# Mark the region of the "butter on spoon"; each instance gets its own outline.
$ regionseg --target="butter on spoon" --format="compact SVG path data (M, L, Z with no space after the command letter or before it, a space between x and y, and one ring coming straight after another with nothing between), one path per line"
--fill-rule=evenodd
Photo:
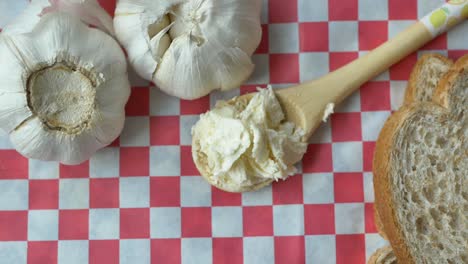
M301 129L299 133L294 126L288 136L297 137L298 133L302 135L300 142L294 140L278 146L280 152L285 149L299 149L296 154L305 151L303 145L320 124L332 111L331 107L341 102L363 84L384 71L437 36L463 20L461 15L456 23L448 23L441 27L434 28L427 23L431 13L423 19L380 46L366 55L343 67L318 79L274 92L280 105L278 112L284 112L285 118L281 123L293 124ZM258 158L253 150L252 138L255 138L255 132L250 131L248 123L241 119L239 113L223 116L233 122L238 121L237 126L241 130L236 132L233 127L223 137L216 133L208 133L199 124L213 113L207 112L195 126L193 130L192 153L195 164L202 175L209 183L225 191L234 192L254 191L270 184L273 180L284 179L292 172L289 167L294 158L290 159L291 153L283 153L283 155L271 155L276 151L270 147L275 143L274 139L263 143L268 145L270 153L268 154L273 162L282 163L274 168L284 168L283 177L273 177L267 169L263 175L259 175L266 167L256 168L258 162L253 160ZM248 94L217 105L213 112L220 111L230 111L226 105L248 106L252 98L259 98L253 94ZM229 154L235 153L227 163L223 158L224 147L214 146L223 142L230 142L237 139L242 139L232 146ZM446 3L443 8L449 8L456 13L460 13L464 5L457 6ZM223 129L226 123L213 121L211 130ZM213 156L219 156L217 160L226 167L216 171L217 164L213 161ZM210 137L216 134L219 138L217 142L211 142ZM289 159L289 162L284 162L280 158ZM270 127L266 126L265 131L270 131ZM257 175L250 175L253 171ZM206 143L203 149L202 142ZM243 107L238 107L241 111ZM279 125L274 128L279 129ZM274 174L278 170L273 170Z

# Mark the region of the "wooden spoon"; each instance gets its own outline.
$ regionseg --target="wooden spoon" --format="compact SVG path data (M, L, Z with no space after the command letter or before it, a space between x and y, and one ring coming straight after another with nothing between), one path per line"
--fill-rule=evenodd
M459 2L451 3L450 2L435 10L421 20L382 45L360 58L337 70L315 80L274 92L281 104L287 120L294 123L306 132L305 140L307 140L323 120L326 107L330 104L337 105L351 94L363 84L384 71L434 38L465 19L461 10L468 8L468 0L460 4ZM254 186L248 186L244 188L231 188L214 183L208 172L206 162L198 151L197 138L204 136L196 133L193 137L193 156L196 166L207 181L221 189L232 192L239 192L256 190L271 183L269 179ZM247 94L231 100L242 101L246 104L255 94ZM451 16L455 19L450 20Z

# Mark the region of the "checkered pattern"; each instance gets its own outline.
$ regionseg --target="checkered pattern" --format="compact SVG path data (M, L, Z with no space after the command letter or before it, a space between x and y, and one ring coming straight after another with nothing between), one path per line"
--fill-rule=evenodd
M464 24L443 35L365 85L340 106L329 122L322 125L312 138L301 167L300 174L254 193L230 194L210 187L199 175L191 159L190 128L198 119L198 115L209 109L216 101L254 90L256 86L271 84L277 89L318 77L359 57L397 33L443 1L429 0L265 0L262 13L264 38L253 59L257 67L251 79L239 89L225 93L216 93L196 101L182 101L164 94L131 72L132 94L127 109L126 126L119 140L96 154L89 161L74 167L26 159L14 151L5 135L0 135L0 263L70 264L95 263L234 263L314 263L363 264L373 251L385 242L377 235L373 220L372 155L379 130L390 113L400 106L410 70L421 53L433 51L456 58L468 51L468 24ZM27 0L0 0L0 28L25 7ZM111 13L116 1L100 0Z

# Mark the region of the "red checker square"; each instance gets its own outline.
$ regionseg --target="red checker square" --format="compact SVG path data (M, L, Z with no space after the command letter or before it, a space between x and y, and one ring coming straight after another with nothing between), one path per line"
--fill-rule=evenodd
M298 9L297 0L290 0L286 1L282 0L268 0L269 7L268 5L269 11L269 23L278 23L297 22L298 18Z
M180 206L180 177L151 177L150 180L150 203L151 207L176 207Z
M58 209L59 185L58 180L29 180L29 209Z
M456 60L460 58L466 54L468 53L468 49L466 50L449 50L448 53L448 57L453 60Z
M119 249L119 240L89 240L89 264L119 264L119 258L120 254Z
M213 264L243 264L243 242L242 238L213 238Z
M234 193L226 192L214 187L213 186L211 190L212 196L212 205L215 206L241 206L242 202L242 195L239 193Z
M152 239L151 242L151 264L159 264L166 263L177 264L181 263L181 243L180 239Z
M342 67L358 58L359 56L358 52L331 52L329 56L329 60L330 70L333 71L337 69Z
M264 54L268 53L269 49L269 34L268 25L264 25L266 24L262 25L261 24L262 32L262 36L261 41L255 52L257 54Z
M360 234L354 235L336 235L336 264L358 264L365 263L366 259L365 258L365 239L364 234Z
M300 44L300 51L303 52L324 51L328 51L329 35L328 26L328 22L308 22L299 24Z
M361 113L336 113L331 116L332 136L333 143L334 142L359 141L363 140L362 139Z
M57 263L58 249L58 245L57 241L43 241L39 242L28 242L27 257L27 264L53 264Z
M59 240L77 240L88 239L89 215L89 210L59 210Z
M417 57L416 53L413 53L405 58L401 61L390 68L390 79L393 80L400 80L404 81L408 80L413 67L417 61Z
M273 213L272 206L252 206L250 207L243 207L243 232L244 236L273 236Z
M116 8L116 1L102 0L98 0L98 1L103 8L111 15L113 16L114 12Z
M259 87L259 85L242 85L240 88L240 93L241 95L251 93L257 92L257 87Z
M209 110L210 106L210 96L206 96L195 100L181 100L180 103L180 108L181 106L180 113L183 115L196 115L204 113Z
M150 108L150 104L149 100L150 96L150 92L148 87L139 87L137 88L132 88L132 91L128 102L126 105L125 111L127 116L145 116L149 115Z
M199 172L194 163L192 157L192 153L191 146L181 146L181 175L184 176L198 176Z
M270 65L270 82L274 84L297 83L299 82L299 54L271 54L269 63Z
M333 169L332 148L332 144L309 144L307 151L304 156L302 163L303 167L303 173L326 172L331 172Z
M0 241L20 241L27 240L28 219L28 215L27 211L0 211Z
M120 149L120 176L149 176L149 147L124 147Z
M388 40L388 21L360 21L359 24L359 50L371 50L377 47Z
M149 238L150 234L150 213L149 208L132 208L130 209L120 209L120 236L122 239L139 238Z
M376 233L378 232L375 224L374 213L374 204L372 203L366 203L365 206L365 232L368 233Z
M309 235L330 234L335 234L335 221L334 204L305 204L304 207L305 229L305 233Z
M120 137L116 138L109 146L110 147L119 147L120 145Z
M443 50L447 49L447 33L445 33L440 35L431 41L421 48L421 50Z
M198 207L194 208L182 208L182 237L211 237L211 208L207 207Z
M417 19L417 0L388 0L388 4L389 20L413 20Z
M60 164L59 167L60 178L88 178L89 176L89 161L86 161L78 165L69 166L69 165Z
M150 141L151 145L179 145L180 141L180 121L178 116L159 116L157 117L151 117L150 122Z
M119 178L110 178L106 179L105 178L101 179L90 179L90 208L119 208Z
M303 200L302 175L296 175L291 177L290 177L285 181L281 181L273 183L272 189L273 199L273 204L277 205L284 204L302 204Z
M361 111L386 111L384 110L391 111L390 88L390 82L386 81L373 81L365 84L360 88L361 106Z
M369 172L373 171L372 170L373 164L373 159L375 147L376 142L363 142L363 165L364 171Z
M0 179L28 179L28 159L22 156L17 152L13 150L0 150Z
M357 20L358 18L358 0L329 0L329 9L328 7L329 13L329 19L332 20Z
M342 203L363 202L364 200L363 176L362 173L334 173L334 185L335 203Z
M305 243L304 236L286 236L284 237L274 237L275 260L275 264L305 263Z

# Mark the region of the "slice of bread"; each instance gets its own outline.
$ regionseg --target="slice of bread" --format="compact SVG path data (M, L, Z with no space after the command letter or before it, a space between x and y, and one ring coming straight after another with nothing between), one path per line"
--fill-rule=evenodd
M433 83L437 83L432 100L426 103L427 95L415 96L414 89L420 89L413 85L413 92L409 91L407 96L408 102L387 120L377 140L373 167L374 173L375 207L382 222L383 228L400 263L468 263L468 135L468 54L457 61L438 82L436 77L425 85L432 87ZM423 73L424 65L420 65L414 69ZM419 79L413 76L413 81Z
M380 248L376 251L373 254L369 259L367 263L368 264L397 264L397 259L391 247L392 246L386 246L381 248Z

